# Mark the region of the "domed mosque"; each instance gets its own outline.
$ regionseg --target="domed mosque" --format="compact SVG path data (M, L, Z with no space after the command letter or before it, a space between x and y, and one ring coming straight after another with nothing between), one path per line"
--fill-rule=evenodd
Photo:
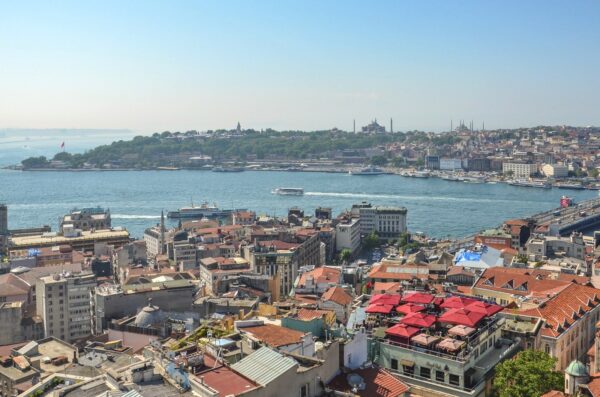
M156 326L161 326L164 321L164 316L159 307L152 304L152 300L150 297L148 300L148 305L141 309L139 313L136 316L134 322L135 326L142 328L146 328Z

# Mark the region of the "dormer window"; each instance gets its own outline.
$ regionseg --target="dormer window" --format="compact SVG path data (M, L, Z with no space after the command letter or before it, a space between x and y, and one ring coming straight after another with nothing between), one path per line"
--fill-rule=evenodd
M573 320L577 320L578 316L578 313L575 311L573 311L572 314L572 316L571 316Z
M537 281L538 280L542 280L543 278L544 277L540 274L539 274L535 277Z
M492 286L494 285L494 277L492 277L488 279L484 282L485 285Z
M510 280L502 286L502 288L507 289L511 289L515 288L513 286L513 280Z
M525 283L521 284L518 288L517 286L517 290L522 291L527 291L528 289L528 285L526 281Z
M579 315L583 316L585 313L585 311L582 306L579 306L579 312L578 310Z

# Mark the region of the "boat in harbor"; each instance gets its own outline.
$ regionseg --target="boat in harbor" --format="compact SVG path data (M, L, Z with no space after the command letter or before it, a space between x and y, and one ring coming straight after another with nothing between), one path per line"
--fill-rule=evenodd
M230 215L234 212L239 211L244 211L244 209L221 209L214 204L208 204L206 201L199 206L194 206L193 204L189 207L183 207L176 211L171 211L167 212L167 217L173 219L191 219L212 218L225 217Z
M244 168L242 167L224 167L218 166L220 167L215 167L211 170L214 172L240 172L244 171Z
M486 178L482 177L467 176L463 178L463 182L468 183L474 184L478 184L485 183L485 179Z
M552 186L548 182L544 181L538 181L522 179L515 179L517 180L512 180L508 182L509 185L521 187L528 187L537 188L550 189Z
M451 174L444 174L441 178L442 180L451 181L459 181L459 177L455 175Z
M559 189L563 189L582 190L586 188L582 185L583 184L578 183L560 182L554 184L554 187L556 187Z
M402 174L402 176L410 177L415 178L429 178L430 176L430 172L428 171L416 171L412 172L407 172Z
M370 166L372 167L368 167L357 170L350 170L348 173L351 175L365 176L386 174L385 173L385 171L379 168Z
M279 187L281 188L277 188L272 191L273 194L289 196L300 196L304 194L304 192L303 188L293 188Z

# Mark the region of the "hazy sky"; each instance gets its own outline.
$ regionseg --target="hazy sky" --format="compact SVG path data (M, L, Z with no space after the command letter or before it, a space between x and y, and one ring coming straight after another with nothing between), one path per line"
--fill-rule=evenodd
M352 128L353 118L360 127L375 117L387 124L393 116L395 129L447 130L451 119L473 120L478 127L484 120L487 127L514 127L547 124L600 125L600 1L329 1L72 1L0 1L0 128L127 128L142 132L197 129L233 128L239 119L243 127L288 129Z

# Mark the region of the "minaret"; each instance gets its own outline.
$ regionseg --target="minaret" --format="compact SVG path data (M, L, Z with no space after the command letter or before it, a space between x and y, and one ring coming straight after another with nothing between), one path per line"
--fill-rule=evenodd
M394 119L390 118L390 133L393 133L393 120Z
M453 130L453 120L451 120L450 131L451 133Z
M161 254L165 253L163 252L165 241L165 233L164 214L164 210L161 210L161 214L160 233L160 241L159 254L163 255Z
M353 133L356 133L356 123L354 118L353 123Z

